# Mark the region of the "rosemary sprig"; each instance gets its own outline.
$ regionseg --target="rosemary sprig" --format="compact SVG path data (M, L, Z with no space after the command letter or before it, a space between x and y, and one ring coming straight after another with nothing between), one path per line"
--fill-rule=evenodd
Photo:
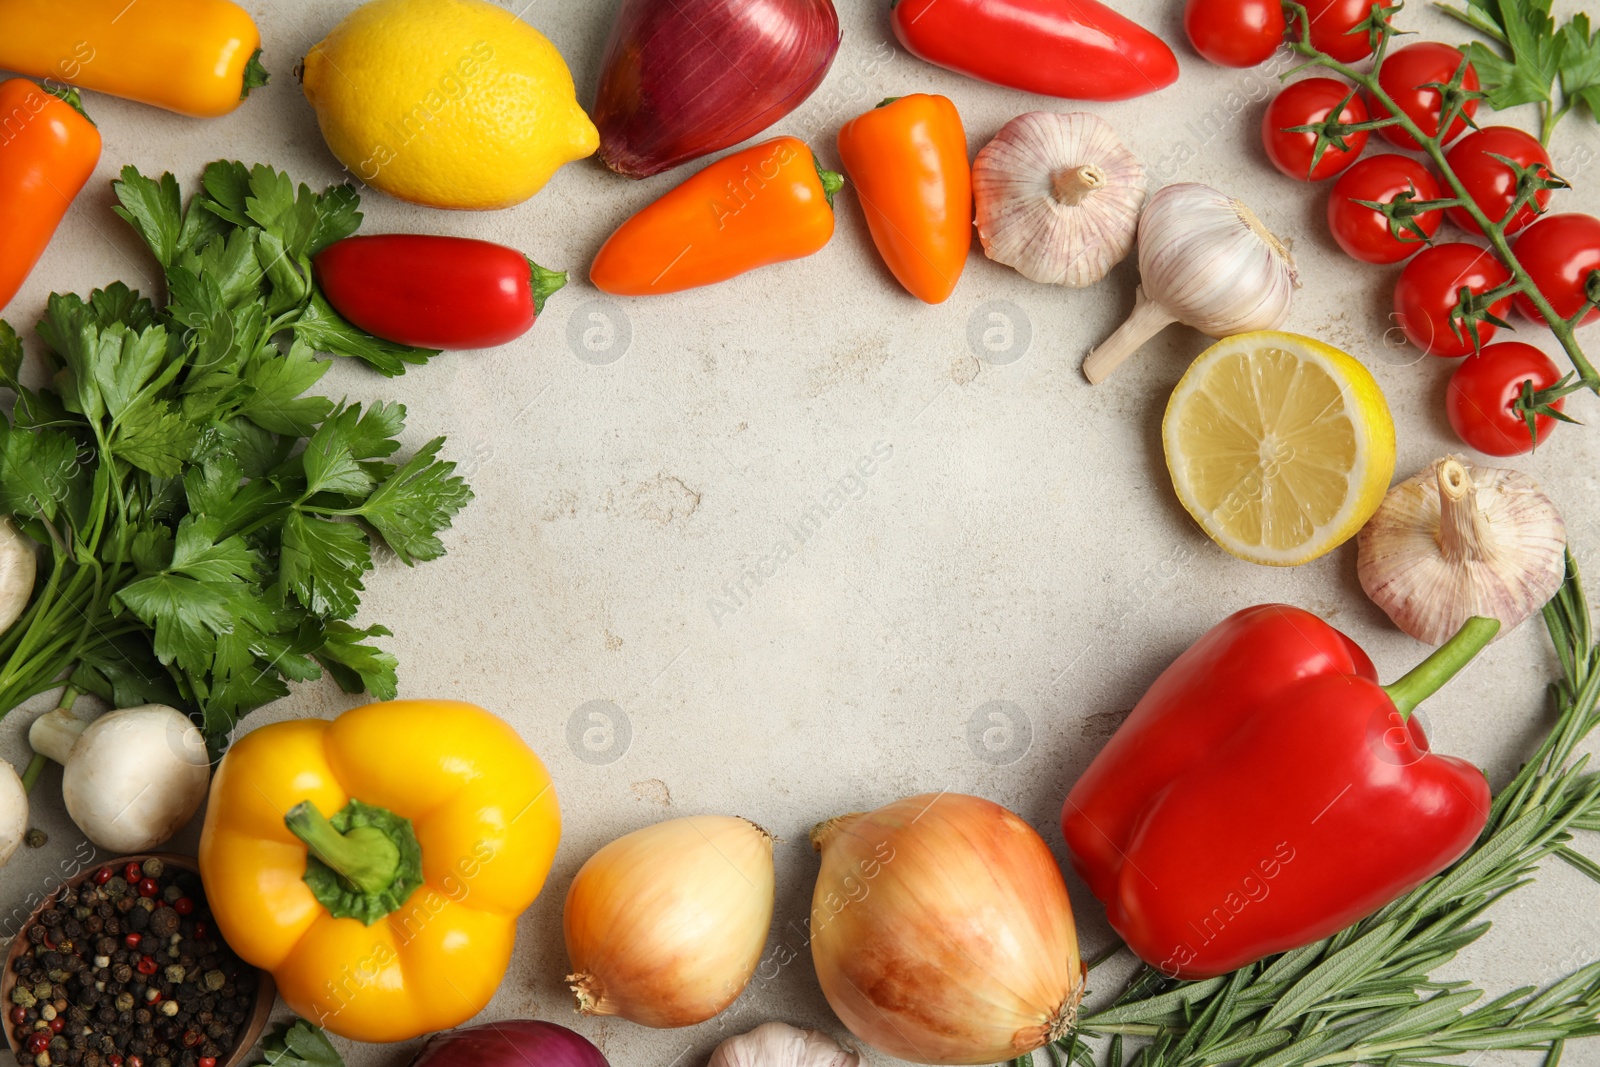
M1600 881L1600 866L1570 847L1574 829L1600 829L1600 772L1586 771L1587 757L1574 757L1575 748L1600 722L1600 656L1576 566L1569 556L1564 586L1543 613L1562 668L1551 688L1557 719L1534 756L1494 801L1488 824L1477 845L1456 864L1384 909L1332 937L1211 980L1175 983L1149 967L1139 971L1112 1005L1085 1015L1069 1037L1015 1063L1027 1067L1042 1053L1052 1062L1098 1067L1091 1040L1110 1038L1110 1067L1210 1067L1239 1062L1251 1067L1332 1067L1364 1063L1414 1067L1437 1064L1436 1057L1493 1049L1549 1050L1548 1064L1556 1063L1565 1041L1600 1034L1600 961L1593 962L1543 989L1524 987L1494 998L1467 982L1435 982L1429 974L1490 929L1482 915L1501 898L1530 883L1541 864L1554 855ZM1138 1048L1124 1052L1126 1039L1137 1039Z

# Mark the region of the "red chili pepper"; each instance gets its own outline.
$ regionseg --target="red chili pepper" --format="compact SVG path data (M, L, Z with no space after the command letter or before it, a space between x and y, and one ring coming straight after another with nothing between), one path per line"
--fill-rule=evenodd
M1071 99L1108 101L1127 99L1162 89L1176 81L1179 70L1175 54L1159 37L1095 0L901 0L892 7L891 22L896 36L907 49L924 60L971 77L1020 90Z
M140 958L136 964L136 968L139 973L145 975L149 975L154 974L158 968L157 962L150 956L146 955Z
M150 898L157 896L160 892L160 887L154 879L146 878L138 882L138 891L141 897Z
M344 238L325 249L313 259L316 280L330 304L346 319L377 337L417 347L454 350L495 347L525 334L542 311L546 298L566 285L566 273L544 269L515 249L485 241L447 236L393 234Z
M191 898L185 897L179 897L172 905L174 911L181 916L186 916L190 914L194 911L194 904Z
M1483 772L1464 760L1433 754L1413 710L1493 638L1499 623L1475 618L1408 676L1381 687L1369 657L1349 639L1311 613L1281 604L1241 610L1212 629L1163 673L1072 789L1063 808L1062 827L1076 869L1107 909L1111 924L1140 958L1170 977L1190 979L1221 975L1263 957L1317 941L1367 916L1448 866L1471 846L1486 824L1491 798Z

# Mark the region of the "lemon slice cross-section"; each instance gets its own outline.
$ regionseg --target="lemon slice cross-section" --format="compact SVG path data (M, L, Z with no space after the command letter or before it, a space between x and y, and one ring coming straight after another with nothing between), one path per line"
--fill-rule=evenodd
M1314 339L1273 330L1228 337L1199 355L1173 392L1162 424L1166 459L1177 497L1206 533L1224 549L1242 559L1266 565L1293 566L1318 558L1352 537L1376 511L1392 480L1395 461L1394 428L1385 398L1371 373L1352 356Z

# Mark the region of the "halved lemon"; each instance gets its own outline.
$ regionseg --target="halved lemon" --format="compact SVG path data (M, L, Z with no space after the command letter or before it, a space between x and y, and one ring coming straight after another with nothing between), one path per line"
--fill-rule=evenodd
M1325 343L1290 333L1262 331L1228 337L1200 354L1172 393L1162 426L1166 459L1177 497L1209 536L1230 554L1261 565L1294 566L1318 558L1355 535L1380 505L1391 482L1395 463L1395 435L1388 405L1375 379L1357 359Z

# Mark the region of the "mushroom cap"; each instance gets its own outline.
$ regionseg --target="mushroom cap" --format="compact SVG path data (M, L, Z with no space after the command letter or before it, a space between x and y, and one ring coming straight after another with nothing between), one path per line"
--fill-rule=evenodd
M972 169L978 233L987 257L1012 267L1033 281L1077 288L1098 282L1133 249L1139 212L1146 198L1144 167L1122 143L1109 123L1091 113L1030 112L1013 119L979 152ZM1097 183L1073 203L1065 203L1057 196L1057 182L1078 168L1095 168Z
M28 796L14 768L8 763L0 760L0 866L4 865L15 852L23 840L26 833L29 810Z
M163 843L189 821L205 797L210 777L210 762L203 735L184 713L163 705L146 705L111 711L89 724L73 747L63 775L63 794L69 815L94 844L117 853L140 853Z
M9 628L25 611L31 597L37 570L37 556L32 542L15 528L10 519L0 519L0 634Z

